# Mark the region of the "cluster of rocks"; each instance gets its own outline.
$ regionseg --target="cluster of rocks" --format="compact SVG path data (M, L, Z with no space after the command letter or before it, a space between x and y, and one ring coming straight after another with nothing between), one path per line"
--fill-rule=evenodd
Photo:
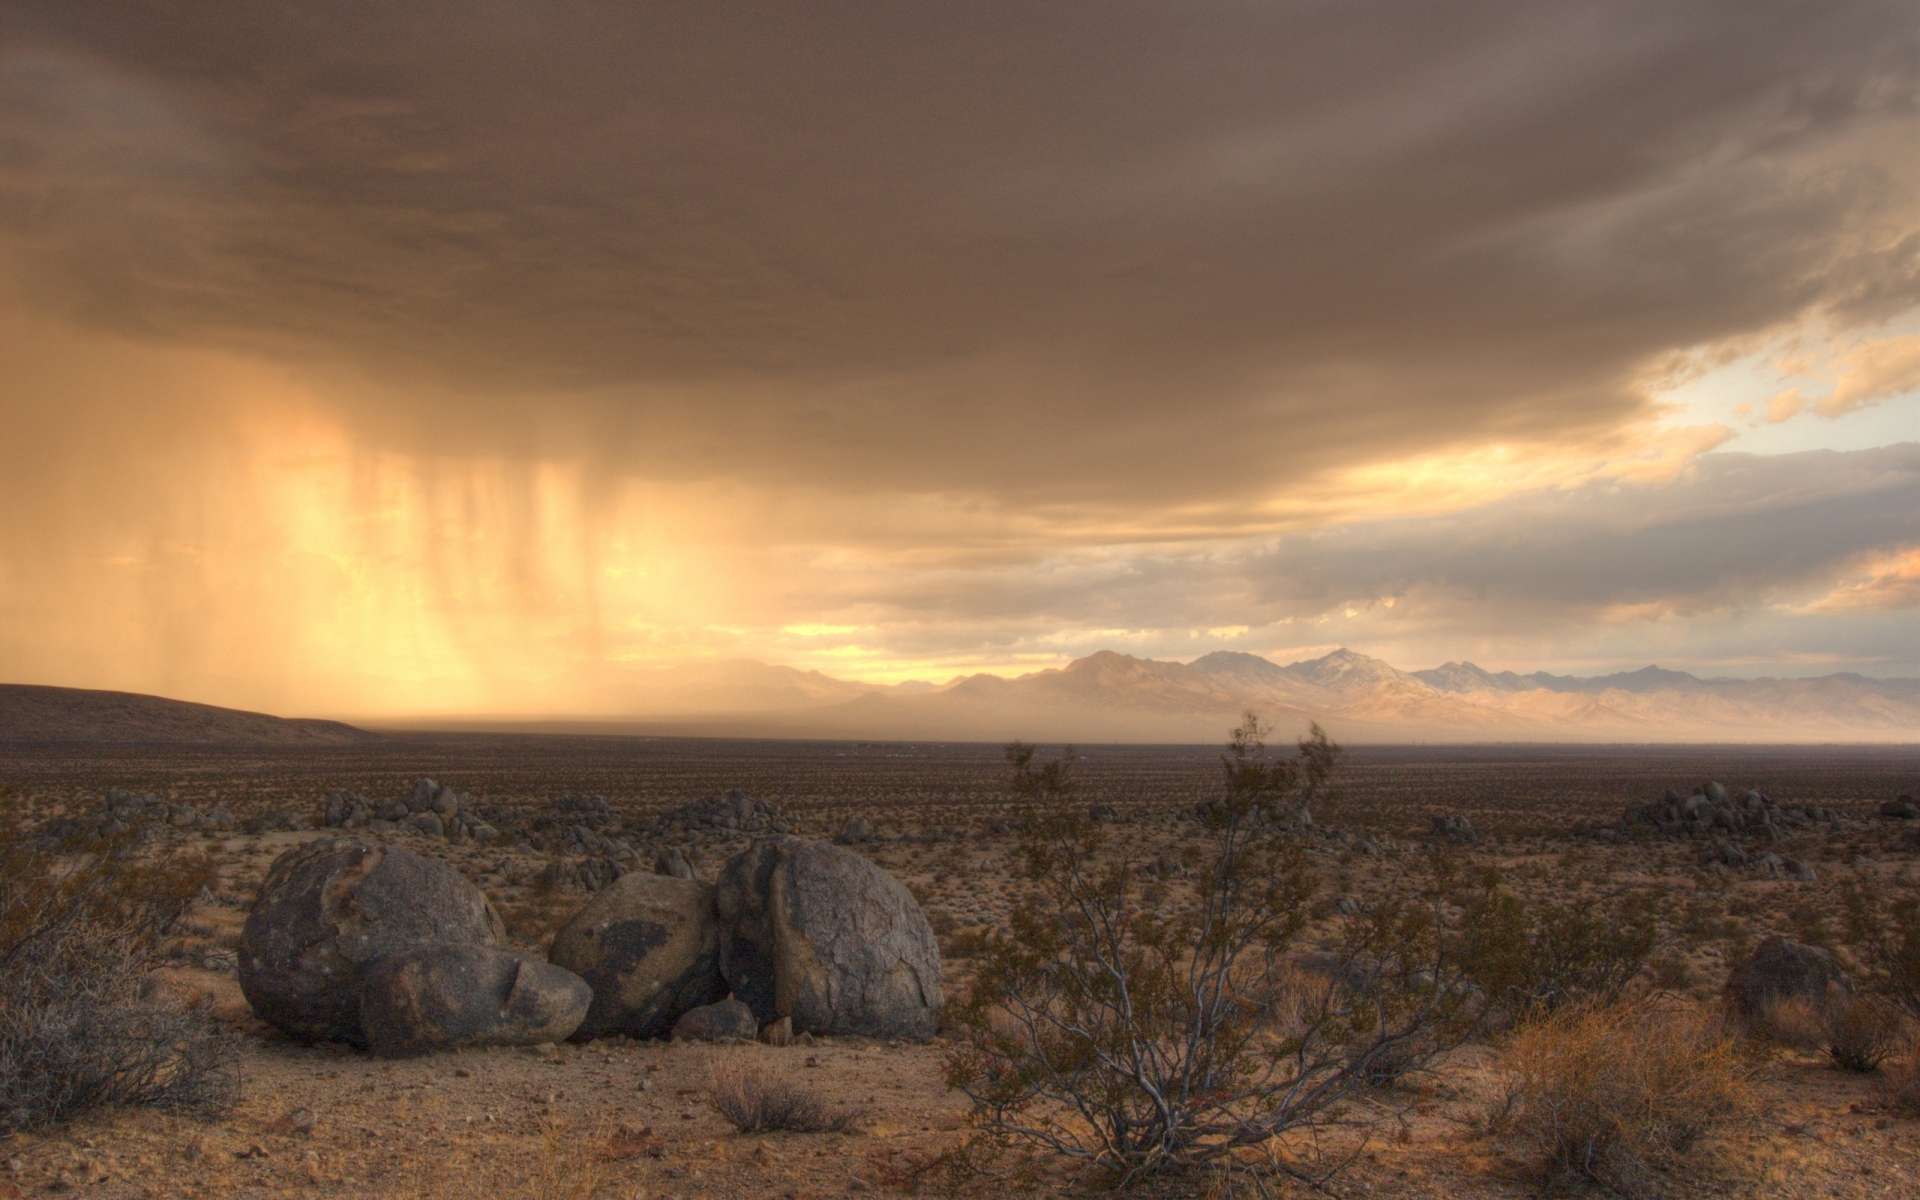
M324 823L328 828L365 829L372 833L388 834L406 832L433 839L488 844L498 838L498 830L481 817L471 796L422 777L407 797L378 802L350 791L338 790L330 794L325 802Z
M502 921L483 892L446 863L354 838L320 838L288 851L274 861L242 931L237 958L238 982L257 1016L301 1041L343 1041L392 1056L465 1045L540 1043L564 1039L577 1029L593 997L580 977L536 957L507 948Z
M644 836L659 838L701 833L786 834L795 831L796 821L778 806L768 802L754 800L739 789L735 789L723 796L711 796L664 811L646 822L639 830Z
M1649 832L1672 839L1751 837L1770 842L1793 830L1836 821L1839 815L1826 807L1777 802L1755 789L1733 798L1722 784L1710 781L1685 796L1670 788L1661 800L1627 805L1617 827L1575 825L1575 834L1606 841L1621 840Z
M917 902L903 885L866 860L837 846L778 835L758 841L726 864L716 885L685 876L628 872L608 882L555 936L547 961L506 947L499 917L482 892L447 864L354 838L323 838L285 853L272 866L243 930L237 962L241 987L260 1018L302 1041L345 1041L387 1055L467 1045L531 1043L605 1036L791 1039L798 1035L847 1034L928 1039L936 1032L943 1000L938 944Z
M239 827L233 814L221 805L202 809L192 805L170 803L151 793L136 794L124 789L108 790L100 805L75 817L57 816L40 824L29 844L40 850L55 852L82 850L132 832L143 840L154 840L170 830L201 832L229 832Z
M541 874L540 885L546 891L570 891L596 893L635 869L630 858L624 861L601 855L596 855L581 859L558 859L548 864Z
M1920 820L1920 804L1911 794L1903 794L1895 799L1883 802L1878 809L1878 814L1882 817L1903 820Z
M1449 815L1433 816L1431 824L1431 833L1437 839L1456 844L1472 844L1478 841L1478 834L1471 822L1465 815Z
M1730 841L1720 840L1714 843L1704 863L1710 871L1723 874L1735 870L1752 870L1765 877L1805 882L1816 882L1819 874L1812 865L1797 859L1770 852L1749 853Z
M730 1026L744 1036L784 1020L793 1033L930 1038L937 1029L942 998L938 944L920 907L905 886L859 855L827 843L777 836L759 841L727 862L716 883L658 874L627 874L602 891L555 936L551 960L578 973L592 985L595 999L579 1036L657 1037L677 1029L686 1015L733 997L753 1020L750 1029L733 1009ZM702 1013L695 1026L708 1027L720 1014Z

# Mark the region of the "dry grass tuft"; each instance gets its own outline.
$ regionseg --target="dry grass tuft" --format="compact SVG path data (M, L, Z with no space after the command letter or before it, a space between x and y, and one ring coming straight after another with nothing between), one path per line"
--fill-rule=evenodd
M1915 1045L1900 1059L1890 1064L1876 1089L1877 1099L1883 1106L1910 1116L1920 1116L1920 1045Z
M1883 997L1855 995L1837 991L1817 1000L1794 999L1777 1004L1764 1015L1763 1026L1769 1036L1787 1045L1826 1053L1838 1069L1872 1074L1906 1045L1906 1021L1901 1011Z
M1693 1011L1641 1002L1559 1013L1519 1029L1504 1048L1503 1061L1516 1077L1505 1106L1493 1123L1547 1154L1557 1174L1577 1176L1633 1196L1656 1193L1663 1174L1680 1166L1708 1129L1735 1118L1751 1106L1750 1065L1741 1057L1737 1040L1719 1022Z
M717 1057L711 1068L710 1105L741 1134L772 1132L833 1133L848 1131L864 1114L862 1110L835 1106L813 1090L798 1085L764 1064L730 1057Z
M165 934L213 877L211 864L197 856L137 858L129 841L72 862L18 847L0 851L0 1133L45 1127L94 1107L130 1106L212 1113L231 1107L240 1085L234 1040L201 1009L176 1007L155 994L148 977Z
M609 1168L590 1148L606 1142L606 1130L596 1127L580 1138L568 1138L568 1127L550 1120L543 1125L541 1141L535 1163L523 1186L530 1200L590 1200L608 1178Z

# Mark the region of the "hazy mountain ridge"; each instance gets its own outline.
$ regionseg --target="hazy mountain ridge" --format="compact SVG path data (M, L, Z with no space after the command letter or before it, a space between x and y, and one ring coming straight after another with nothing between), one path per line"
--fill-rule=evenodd
M1654 667L1591 678L1487 671L1464 661L1411 673L1345 648L1315 659L1283 665L1243 652L1214 652L1187 664L1101 651L1063 666L1012 678L981 674L932 683L877 685L747 659L692 663L635 673L615 699L616 718L423 718L379 723L401 728L948 740L1215 742L1250 708L1288 737L1317 721L1343 741L1737 742L1920 742L1920 678L1875 679L1848 672L1807 679L1707 679ZM25 685L0 685L0 741L342 744L379 736L340 722L288 719L150 696Z
M1320 658L1283 665L1245 652L1219 651L1185 664L1100 651L1065 666L1014 678L975 674L938 684L880 686L838 681L816 673L754 664L770 687L752 705L735 704L730 711L759 713L773 732L820 736L936 738L1026 738L1128 741L1214 741L1244 709L1254 709L1284 731L1318 720L1338 736L1355 741L1459 740L1622 741L1906 741L1920 739L1920 679L1879 680L1848 673L1805 679L1706 679L1653 666L1589 679L1548 673L1490 672L1465 661L1412 673L1344 647ZM719 708L656 707L650 715L665 720L721 713Z

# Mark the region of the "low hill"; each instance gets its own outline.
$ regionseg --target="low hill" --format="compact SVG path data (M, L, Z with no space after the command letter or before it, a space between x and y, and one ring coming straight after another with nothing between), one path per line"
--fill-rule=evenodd
M33 685L0 684L0 742L239 744L282 745L337 745L376 740L381 736L343 723L311 719L293 719L139 694Z

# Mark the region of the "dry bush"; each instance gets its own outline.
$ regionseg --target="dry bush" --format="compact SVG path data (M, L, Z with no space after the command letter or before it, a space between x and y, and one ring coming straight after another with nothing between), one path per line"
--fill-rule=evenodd
M1143 880L1126 847L1077 795L1066 757L1036 767L1031 746L1009 746L1016 793L1029 803L1019 826L1026 892L1013 909L1009 931L996 931L976 955L974 984L955 1012L961 1043L948 1057L948 1082L966 1094L985 1133L1041 1149L1123 1182L1147 1172L1212 1163L1295 1131L1311 1131L1335 1123L1358 1091L1421 1065L1471 1027L1475 993L1462 985L1442 909L1432 895L1410 891L1385 899L1335 932L1336 947L1304 982L1290 949L1309 915L1316 884L1292 817L1323 791L1340 753L1317 727L1290 759L1268 758L1258 721L1250 713L1228 748L1224 794L1197 811L1205 831L1185 882L1192 905L1175 912L1167 883ZM1299 1173L1324 1179L1321 1166L1303 1161Z
M1846 946L1860 965L1864 986L1889 998L1920 1020L1920 885L1905 881L1877 880L1870 882L1856 878L1845 885L1842 894L1842 925Z
M1738 1040L1717 1021L1704 1013L1645 1002L1563 1010L1522 1027L1506 1042L1501 1061L1516 1076L1505 1105L1493 1124L1546 1153L1557 1174L1577 1176L1635 1196L1657 1192L1661 1176L1681 1165L1707 1130L1739 1116L1751 1106L1751 1064L1741 1056Z
M1771 1006L1759 1022L1759 1031L1785 1044L1823 1052L1842 1070L1871 1074L1901 1051L1906 1042L1906 1022L1901 1011L1885 998L1877 995L1858 995L1836 990L1818 999L1792 998Z
M811 1089L799 1085L762 1063L727 1056L717 1057L711 1068L709 1104L740 1133L790 1132L815 1134L845 1132L864 1114L861 1110L836 1106Z
M1615 904L1531 902L1502 886L1498 873L1488 867L1481 872L1477 887L1460 895L1466 941L1463 951L1469 978L1516 1020L1570 1006L1602 1007L1619 1000L1647 964L1658 935L1652 900L1644 894L1632 893Z
M212 866L203 856L159 856L142 862L123 840L75 862L13 846L0 862L0 1131L40 1128L95 1106L139 1105L178 1111L219 1112L231 1106L239 1091L237 1056L233 1041L201 1008L181 1009L154 995L147 974L169 929L212 878Z
M1876 1088L1876 1098L1882 1105L1910 1116L1920 1116L1920 1045L1913 1045L1905 1056L1889 1065Z

